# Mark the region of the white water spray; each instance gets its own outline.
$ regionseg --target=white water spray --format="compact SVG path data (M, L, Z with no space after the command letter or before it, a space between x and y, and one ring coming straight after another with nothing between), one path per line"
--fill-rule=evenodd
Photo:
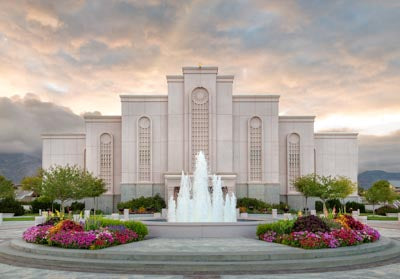
M232 193L226 195L224 200L222 189L222 182L220 176L213 175L212 180L212 196L209 191L207 162L203 152L199 152L196 158L196 168L194 174L193 183L191 188L191 182L189 176L182 172L180 189L176 203L173 197L170 196L168 208L168 222L236 222L236 196Z

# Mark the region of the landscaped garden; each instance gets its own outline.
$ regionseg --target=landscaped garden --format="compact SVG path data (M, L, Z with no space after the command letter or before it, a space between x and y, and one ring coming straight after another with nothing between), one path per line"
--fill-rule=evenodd
M23 234L23 239L27 242L65 248L80 249L99 249L128 243L141 240L148 234L148 230L146 226L140 222L134 221L122 221L103 218L94 216L83 222L78 223L68 219L61 220L60 218L56 217L51 218L43 224L28 228Z
M282 220L272 223L259 225L257 229L257 235L259 239L268 242L272 242L307 249L332 248L357 245L376 241L381 237L378 231L356 220L349 215L343 215L334 216L322 218L313 215L300 217L295 220Z

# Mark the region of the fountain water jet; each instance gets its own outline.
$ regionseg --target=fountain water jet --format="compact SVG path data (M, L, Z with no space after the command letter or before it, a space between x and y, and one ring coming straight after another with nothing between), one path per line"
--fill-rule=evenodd
M196 157L196 166L194 175L192 188L190 182L190 178L182 172L180 189L176 203L173 197L169 198L168 215L168 222L236 222L236 198L234 193L226 194L225 201L223 197L221 177L214 175L212 178L212 198L210 194L208 184L208 172L207 163L204 154L201 150Z

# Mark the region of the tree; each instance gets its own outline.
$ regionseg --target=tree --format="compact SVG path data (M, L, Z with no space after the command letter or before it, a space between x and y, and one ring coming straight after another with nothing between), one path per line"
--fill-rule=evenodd
M93 199L93 203L95 211L95 213L97 208L95 205L95 198L107 192L106 184L105 183L102 179L92 176L89 172L85 172L83 178L84 187L81 188L84 189L85 193L84 192L84 197L92 197Z
M340 199L342 204L344 207L343 211L345 211L344 200L345 198L354 192L356 188L355 183L352 182L349 178L342 176L338 176L333 179L331 187L331 198L334 199Z
M15 197L15 195L13 183L12 181L7 179L3 176L0 175L0 199L6 198L10 198L14 199Z
M311 174L299 177L295 180L294 185L297 191L303 194L305 198L305 207L303 208L307 208L307 201L309 197L318 196L320 190L320 186L318 182L317 177L315 174Z
M70 166L68 165L64 167L60 166L53 167L48 170L44 171L41 192L43 196L48 198L53 201L55 200L59 200L61 204L61 212L64 213L65 202L69 200L78 200L87 197L99 196L106 191L104 183L101 179L95 177L90 173L76 166Z
M391 202L397 198L397 194L393 189L389 182L386 180L379 180L374 183L366 192L365 197L367 201L373 205L373 214L375 214L375 205L381 202Z
M34 196L38 197L41 193L42 184L43 176L43 169L39 168L34 176L30 176L24 177L21 181L22 188L25 190L32 191L33 191Z
M317 193L317 197L319 197L323 203L323 209L325 213L325 211L327 207L326 204L327 200L332 199L335 197L333 186L335 179L331 176L317 176L318 181L319 185L319 190Z

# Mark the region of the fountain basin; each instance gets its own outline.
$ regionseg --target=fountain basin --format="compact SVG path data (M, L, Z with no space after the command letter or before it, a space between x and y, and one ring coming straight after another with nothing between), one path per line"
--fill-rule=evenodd
M256 230L258 225L266 222L265 220L249 219L240 219L236 222L166 222L165 220L157 219L149 219L140 221L148 227L149 231L148 237L153 238L161 237L166 238L236 238L240 237L251 238L256 238Z

